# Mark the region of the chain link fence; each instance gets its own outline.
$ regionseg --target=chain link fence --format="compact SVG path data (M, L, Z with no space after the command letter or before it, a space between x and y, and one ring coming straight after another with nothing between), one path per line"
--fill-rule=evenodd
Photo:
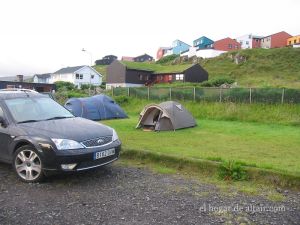
M269 88L192 88L184 88L162 87L128 87L126 88L114 88L110 91L112 96L127 96L145 99L161 100L164 101L168 100L183 101L187 100L192 101L222 102L254 103L300 103L300 89L291 89Z

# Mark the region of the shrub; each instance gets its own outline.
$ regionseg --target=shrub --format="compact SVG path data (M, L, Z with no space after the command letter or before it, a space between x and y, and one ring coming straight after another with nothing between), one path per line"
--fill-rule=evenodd
M202 82L201 85L203 87L218 87L223 84L225 83L230 84L234 83L236 81L231 78L225 77L219 77L221 78L217 78Z
M129 97L125 96L115 96L114 99L117 103L121 105L124 104L129 103L129 99L130 101Z
M218 171L219 176L221 179L230 181L232 180L237 181L246 180L247 178L247 174L244 168L238 163L232 160L228 160L230 161L226 161L221 164Z
M60 81L59 81L55 82L55 83L57 90L57 91L64 90L69 90L67 91L71 90L74 90L75 88L74 84L73 84L70 82Z

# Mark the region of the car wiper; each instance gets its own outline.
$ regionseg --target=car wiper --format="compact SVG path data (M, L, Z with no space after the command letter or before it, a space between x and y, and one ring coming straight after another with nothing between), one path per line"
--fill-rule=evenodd
M74 117L66 116L58 116L54 117L46 119L46 120L50 120L63 119L68 118L72 118Z
M41 120L39 120L24 120L26 121L22 121L18 122L18 124L23 123L38 122Z

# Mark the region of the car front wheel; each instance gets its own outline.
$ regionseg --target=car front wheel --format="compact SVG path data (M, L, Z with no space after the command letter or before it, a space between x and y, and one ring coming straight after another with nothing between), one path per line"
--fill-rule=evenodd
M42 180L44 176L43 171L43 166L42 161L37 151L31 146L28 145L20 147L14 154L13 166L16 173L21 180L25 182L31 183L38 182Z

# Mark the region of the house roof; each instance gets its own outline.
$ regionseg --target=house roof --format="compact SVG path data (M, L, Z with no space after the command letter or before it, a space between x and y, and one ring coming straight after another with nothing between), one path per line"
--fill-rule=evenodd
M51 77L51 73L46 73L44 74L37 74L33 75L36 76L36 77L44 79L49 78Z
M54 74L60 74L73 73L82 68L86 66L76 66L74 67L68 67L62 68L59 70L53 73Z
M122 61L133 61L134 57L124 56L122 56Z
M146 54L143 54L133 58L134 59L141 57L144 57L145 56L153 58L153 57L145 53Z
M279 31L281 32L274 33L270 35L264 36L263 38L269 37L280 33L285 33L291 36L291 37L293 36L288 33L284 31Z
M209 40L214 41L209 38L205 36L202 36L198 38L193 41L194 42L199 40L205 38Z
M0 76L0 81L17 81L18 80L16 76ZM24 76L23 79L24 81L29 80L33 77L31 76Z
M178 41L187 45L191 47L192 46L178 39L177 39L172 42L174 42Z
M125 65L127 69L140 70L147 71L155 73L159 73L163 74L170 73L181 73L185 71L187 69L193 66L193 64L189 63L185 64L171 65L165 65L157 64L153 62L137 62L119 61L124 65Z

